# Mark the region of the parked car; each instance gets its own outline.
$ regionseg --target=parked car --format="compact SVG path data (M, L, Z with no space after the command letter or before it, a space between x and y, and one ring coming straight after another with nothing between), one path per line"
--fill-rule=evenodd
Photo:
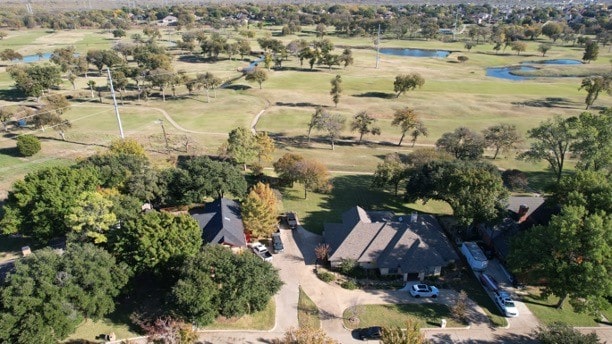
M257 255L265 261L266 261L270 262L273 258L271 254L266 247L266 246L258 242L256 242L251 244L251 248L256 255Z
M381 327L377 326L372 327L357 329L357 335L359 339L364 340L373 340L380 339L381 337Z
M480 280L483 285L490 290L495 292L499 290L499 285L497 281L490 275L483 272L480 276Z
M518 308L516 306L515 302L512 300L510 295L507 292L502 291L495 293L495 301L501 310L503 314L507 317L517 317L519 314Z
M287 221L290 229L296 229L298 225L298 218L296 213L294 212L288 212L287 215Z
M430 297L435 298L439 295L439 291L435 286L431 286L424 284L416 284L411 287L409 291L412 296L416 298L423 297Z
M284 251L284 246L279 232L277 232L272 234L272 240L273 252L276 253L280 253Z

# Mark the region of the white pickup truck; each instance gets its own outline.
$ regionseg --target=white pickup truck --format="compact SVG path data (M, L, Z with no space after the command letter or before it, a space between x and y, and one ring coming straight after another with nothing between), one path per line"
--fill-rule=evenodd
M251 244L251 248L256 255L257 255L265 261L269 261L268 262L272 261L273 257L266 247L266 246L258 242L255 242Z

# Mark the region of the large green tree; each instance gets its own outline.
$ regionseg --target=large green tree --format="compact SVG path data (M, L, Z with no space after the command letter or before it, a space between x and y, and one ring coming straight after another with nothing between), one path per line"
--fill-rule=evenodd
M190 215L174 215L163 212L152 211L127 221L122 225L120 230L113 231L109 239L112 252L136 271L141 272L145 271L162 272L170 264L176 263L187 257L195 255L199 250L202 244L202 231L197 222Z
M132 176L141 174L141 172L151 168L147 157L137 155L120 153L114 154L110 152L109 153L95 154L84 159L78 162L78 166L90 168L94 170L100 181L100 185L104 187L121 189L125 187Z
M246 170L246 164L250 163L256 160L257 156L257 142L252 132L244 127L239 127L230 131L226 147L227 155L233 159L238 164L244 165Z
M500 151L504 151L517 148L518 143L522 140L520 136L515 125L511 124L499 124L497 125L491 126L483 130L483 134L486 145L495 149L495 151L493 159L495 159Z
M612 214L599 211L592 213L582 206L569 205L563 208L561 214L553 216L549 224L545 226L537 226L520 234L512 240L508 261L511 268L520 273L528 272L545 279L544 294L552 294L560 297L556 308L562 308L566 299L570 297L570 302L576 310L596 312L609 307L608 297L612 294L612 236L609 229L612 228Z
M602 211L608 214L612 214L612 180L609 175L602 171L593 171L589 170L583 171L580 170L575 173L570 175L564 176L555 187L550 200L555 204L563 205L580 206L586 208L588 212L595 213Z
M332 114L325 112L321 115L320 122L320 127L322 131L325 131L330 142L332 150L336 149L335 148L335 142L344 128L346 119L343 115L339 114Z
M598 97L599 93L604 92L610 94L612 90L611 85L612 77L609 75L605 75L603 76L592 76L584 78L579 89L580 90L584 89L588 93L585 99L586 109L587 111L590 107Z
M366 111L362 111L353 116L353 120L351 122L351 131L356 131L360 134L358 143L362 142L363 135L370 133L374 135L380 135L381 131L380 127L373 126L377 119L369 115Z
M575 117L565 119L559 116L555 116L554 118L540 123L540 125L528 131L528 137L533 140L528 151L519 154L519 158L531 161L535 161L546 160L556 177L557 181L560 180L563 170L567 153L571 145L576 139L576 121Z
M412 129L417 127L418 123L419 123L418 116L415 111L416 110L406 107L399 109L394 112L394 117L391 124L393 126L399 126L401 129L402 135L398 144L400 146L407 132Z
M58 66L47 64L43 65L31 65L26 66L22 65L14 65L7 68L7 71L11 77L15 82L15 86L17 90L22 92L27 96L31 96L39 98L47 91L53 87L59 86L62 82L61 77L61 72Z
M385 187L389 185L393 186L395 195L398 194L399 185L406 177L406 170L408 166L402 161L398 153L391 153L386 156L385 157L384 161L378 164L374 173L373 186L378 187Z
M599 47L597 41L590 40L585 43L585 49L582 60L588 63L597 59L599 51Z
M570 148L573 154L577 155L579 159L577 166L582 169L612 171L612 108L607 108L599 114L595 114L586 112L578 115L578 129L576 139L572 144Z
M14 271L10 273L1 292L0 305L0 341L10 343L56 343L71 334L84 317L99 319L115 309L114 299L127 282L129 275L125 266L117 264L112 256L107 252L90 244L69 245L63 256L49 249L40 250L23 259L16 261Z
M244 176L240 168L229 162L219 161L215 161L206 156L197 156L180 162L177 169L171 169L164 173L163 179L167 185L167 190L168 202L176 204L185 204L202 202L208 197L222 197L228 193L239 197L245 194L247 190L247 184Z
M482 135L465 127L461 127L454 130L456 131L444 133L441 138L436 141L436 147L446 151L453 155L458 159L471 160L479 159L483 155L486 144Z
M282 183L290 185L299 180L299 176L298 163L304 160L304 156L294 153L286 153L273 164L275 173L277 174Z
M251 71L246 74L245 80L257 82L259 85L260 89L262 89L262 84L267 80L268 76L267 72L263 69L256 67Z
M99 185L99 181L92 170L87 168L51 167L27 174L23 180L15 182L3 207L4 215L0 222L0 226L5 234L19 233L31 237L40 242L44 242L54 237L66 234L70 229L65 222L66 216L70 213L70 209L76 205L81 193L94 190Z
M239 316L255 312L264 309L270 299L280 288L282 283L277 272L272 265L264 261L250 252L235 254L227 248L220 245L207 245L196 255L186 261L178 283L173 289L173 294L176 301L173 308L188 321L207 324L218 314L228 317ZM193 302L203 302L197 305ZM209 279L213 282L212 287Z
M468 225L473 223L477 224L493 220L499 216L503 203L507 197L507 191L504 187L500 174L494 166L488 163L456 160L436 160L415 168L408 170L407 176L408 177L406 199L412 202L419 200L426 201L430 199L435 199L447 202L453 210L454 215L461 224Z
M425 80L420 74L416 73L412 73L410 74L400 75L396 76L394 83L394 92L397 92L396 97L398 97L404 93L408 91L416 89L417 87L420 88L425 84Z

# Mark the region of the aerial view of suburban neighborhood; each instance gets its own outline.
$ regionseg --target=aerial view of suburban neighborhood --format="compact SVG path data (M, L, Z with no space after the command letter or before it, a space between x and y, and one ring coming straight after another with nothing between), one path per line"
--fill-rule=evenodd
M0 0L0 344L347 344L354 343L409 344L459 343L468 344L612 344L612 2L608 0L479 0L468 2L453 0L333 0L328 2L303 0Z

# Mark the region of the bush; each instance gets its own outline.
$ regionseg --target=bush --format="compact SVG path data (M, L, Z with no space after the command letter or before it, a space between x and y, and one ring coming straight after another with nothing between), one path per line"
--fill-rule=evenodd
M523 172L519 170L515 169L505 170L502 174L502 179L506 187L512 191L518 191L523 190L527 188L529 183L528 180L527 175Z
M335 280L335 276L331 273L326 271L320 271L322 272L318 272L317 275L319 279L325 282L331 282Z
M356 282L352 280L348 280L344 282L341 285L342 288L350 290L353 290L358 288L358 286Z
M35 135L25 134L27 135L22 135L17 138L17 148L20 154L27 157L31 156L37 153L41 150L41 144L39 139Z
M338 268L339 272L344 275L348 277L357 278L362 278L366 277L366 273L364 269L360 266L356 260L352 259L342 259L342 260Z

